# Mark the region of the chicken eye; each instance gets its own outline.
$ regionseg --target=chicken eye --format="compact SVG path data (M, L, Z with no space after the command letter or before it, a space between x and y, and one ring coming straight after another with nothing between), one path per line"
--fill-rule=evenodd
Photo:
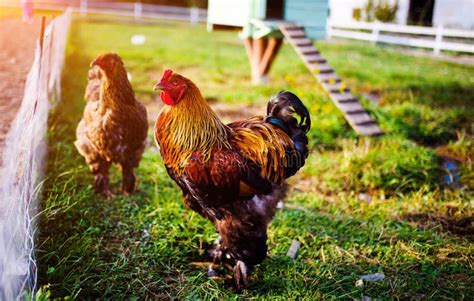
M175 80L171 83L176 86L177 84L178 86L178 82L179 81Z

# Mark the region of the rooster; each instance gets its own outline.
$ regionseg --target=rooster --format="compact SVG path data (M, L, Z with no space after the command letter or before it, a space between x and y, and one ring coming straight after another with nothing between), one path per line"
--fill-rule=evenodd
M308 139L306 134L310 128L310 116L306 108L298 97L290 92L282 92L270 99L267 109L267 116L257 116L228 124L222 122L204 99L198 87L190 80L170 70L166 70L161 80L154 86L154 90L161 90L161 96L164 106L155 124L155 138L168 173L182 190L184 202L188 207L214 223L219 234L211 253L213 262L209 267L208 276L218 276L217 266L231 264L233 271L234 284L238 291L246 287L253 267L263 261L267 254L267 228L276 211L277 204L284 195L284 180L293 175L303 166L308 155Z
M123 63L120 57L116 54L106 53L99 56L91 63L91 67L97 66L100 71L100 75L93 67L89 72L89 81L85 95L87 102L82 119L79 123L76 132L77 139L75 145L81 155L84 156L91 172L95 175L94 187L95 191L108 197L112 196L109 186L109 169L112 163L117 163L121 165L123 178L122 183L122 191L129 194L135 192L136 179L134 170L138 165L145 147L148 127L146 108L136 100ZM100 83L100 93L98 94L97 87Z

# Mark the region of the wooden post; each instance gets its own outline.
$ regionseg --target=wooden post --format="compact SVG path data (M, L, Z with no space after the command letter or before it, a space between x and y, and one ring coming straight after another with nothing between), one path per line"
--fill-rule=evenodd
M378 20L373 23L372 33L371 42L374 44L376 44L378 40L379 36L380 28Z
M251 67L251 79L253 84L260 84L268 82L268 73L275 58L279 50L282 43L282 39L273 37L266 37L255 39L249 37L244 39L244 43L247 54Z
M199 8L195 7L191 7L190 10L190 22L193 26L194 25L198 24L199 20Z
M137 19L141 17L142 17L142 3L140 2L135 2L134 5L134 18Z
M87 13L88 7L88 3L87 1L89 0L81 0L80 3L80 14L82 15L86 15Z
M45 33L46 17L47 16L42 16L41 25L39 41L40 48L41 54L43 50L44 37Z
M268 43L266 49L260 62L259 70L260 74L265 75L267 74L282 44L282 39L280 38L279 38L272 37L268 38Z

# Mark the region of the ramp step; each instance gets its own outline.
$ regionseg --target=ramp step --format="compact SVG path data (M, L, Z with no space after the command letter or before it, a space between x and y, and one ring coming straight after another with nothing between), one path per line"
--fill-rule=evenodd
M354 127L356 130L358 132L362 135L367 136L379 136L384 134L383 132L374 121L373 123L365 125L360 126L356 125L354 125Z
M317 55L305 55L304 58L307 63L326 63L326 60L319 54L315 54Z
M309 67L314 74L325 73L334 73L334 70L327 64L308 64Z
M335 101L336 101L340 103L345 103L358 102L358 100L349 92L341 94L342 93L337 92L335 93L330 93L331 98Z
M302 53L304 55L315 54L319 54L319 51L315 48L312 46L302 46L300 47L294 47L296 48L298 52Z
M293 38L289 41L294 45L298 47L307 46L313 46L313 41L308 38Z
M334 73L320 73L322 74L317 74L316 77L320 82L324 82L333 83L341 82L341 79Z
M288 33L288 37L291 38L295 39L298 38L307 38L307 33L302 30L297 30L293 31L289 31Z
M348 92L349 90L349 88L345 85L340 83L340 82L338 83L322 83L323 86L328 92L333 93L341 93Z
M347 116L352 122L353 123L357 125L361 125L373 123L375 122L371 116L366 112L362 112L364 113L356 113L348 114L348 116Z

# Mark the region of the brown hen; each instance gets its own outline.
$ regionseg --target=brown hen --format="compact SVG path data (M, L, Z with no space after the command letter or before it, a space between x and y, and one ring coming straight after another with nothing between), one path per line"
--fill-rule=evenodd
M112 196L109 187L109 169L112 163L120 163L122 170L122 191L130 194L135 191L136 178L134 172L139 163L146 144L147 131L148 127L146 108L136 100L123 63L120 57L116 54L101 54L91 63L91 67L98 66L100 74L93 67L89 72L89 83L86 89L85 97L87 102L82 119L78 125L76 132L77 138L75 145L81 155L85 157L90 170L95 175L94 187L95 191L106 196ZM100 92L97 91L97 84L100 84Z

